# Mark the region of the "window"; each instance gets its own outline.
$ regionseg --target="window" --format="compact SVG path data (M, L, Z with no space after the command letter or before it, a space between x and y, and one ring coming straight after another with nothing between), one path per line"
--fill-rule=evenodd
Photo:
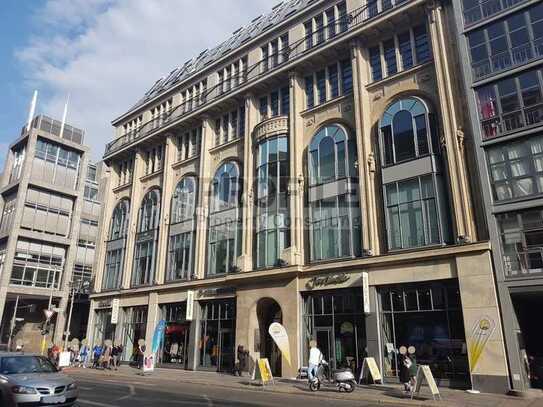
M208 275L223 274L236 271L236 259L241 253L241 209L239 206L239 200L241 192L240 184L240 176L238 164L234 162L227 162L218 169L213 180L212 186L210 224L208 235Z
M389 246L390 250L418 247L441 243L437 202L434 182L434 178L430 175L386 185L385 189L387 212L387 226Z
M494 199L498 201L524 197L543 193L543 136L538 136L517 142L500 145L488 149L488 159L494 195Z
M543 119L542 79L540 70L531 70L513 77L506 78L487 86L477 89L476 93L479 113L482 129L482 136L484 140L508 134L530 126L538 125Z
M501 234L501 249L505 274L509 278L533 276L540 277L543 272L543 213L541 208L535 208L526 211L509 213L497 215L498 226Z
M163 146L158 146L148 149L145 153L145 175L150 175L162 170L163 166Z
M157 128L168 122L172 109L173 104L173 100L174 99L170 98L151 109L150 111L152 123L152 129Z
M308 167L309 177L309 194L311 260L316 261L335 258L348 257L354 257L360 255L360 215L358 201L358 195L353 185L353 180L356 175L355 165L356 159L356 150L353 140L348 139L346 131L339 125L333 124L321 128L312 139L309 148Z
M13 150L13 163L11 172L10 177L10 183L15 181L20 178L25 156L25 146Z
M37 241L23 240L18 240L17 243L11 277L10 284L52 289L59 289L61 281L66 252L63 247Z
M21 228L52 235L56 235L66 237L70 234L71 219L73 206L73 202L72 198L44 190L32 188L28 188L25 201L21 223Z
M463 5L464 25L469 26L479 21L480 21L500 12L501 10L509 8L525 0L462 0Z
M133 170L133 159L129 159L121 161L118 167L118 181L117 186L119 187L128 184L132 182Z
M108 250L106 254L106 260L102 284L102 290L111 290L120 288L121 284L123 264L124 258L124 248L120 249Z
M93 201L97 201L98 199L98 188L92 186L86 185L85 184L84 193L84 198Z
M92 182L97 182L97 168L94 166L90 166L90 164L87 168L87 172L86 179Z
M133 286L145 285L154 283L154 277L159 224L160 216L160 192L156 189L147 193L142 202L139 213L136 240L134 266L134 271L132 281Z
M172 200L172 212L171 216L173 224L193 219L195 211L196 189L196 182L194 177L186 177L180 181L175 190Z
M115 240L120 239L126 237L128 228L129 212L129 200L123 200L118 203L113 212L111 220L110 231L109 236L109 240Z
M215 140L217 146L243 137L245 133L245 106L241 105L238 109L223 115L222 118L216 119L215 124Z
M257 235L256 262L257 268L270 267L278 265L281 253L286 248L290 246L288 190L289 167L288 154L288 139L285 135L279 137L265 140L258 145L257 177L258 181L257 194Z
M343 1L315 16L304 23L305 35L305 43L306 49L310 49L315 46L335 37L339 33L347 31L350 22L347 13L346 2Z
M336 62L317 72L305 78L306 104L306 108L310 108L324 103L334 98L352 93L353 89L352 64L350 60L345 60Z
M280 115L289 115L290 103L290 91L289 87L283 87L283 88L273 91L269 94L259 98L259 106L260 120L263 121L271 117L276 117Z
M183 132L176 137L177 150L177 162L183 161L197 156L200 154L200 149L202 137L202 127L197 127Z
M431 52L428 40L427 29L425 25L420 25L399 34L391 38L387 39L380 44L368 49L371 74L372 81L378 81L386 77L411 68L429 61L431 58ZM383 70L382 61L384 61L385 72L383 76Z
M406 98L393 103L386 111L383 116L380 123L382 152L384 165L390 165L418 158L427 155L433 151L434 155L438 150L438 145L432 146L438 135L429 134L434 131L433 118L428 112L427 108L421 100L416 98Z
M43 139L38 138L36 146L35 158L32 162L31 178L34 180L48 183L48 184L71 189L75 189L77 185L79 173L79 168L81 155L77 152Z
M543 34L543 3L529 8L525 11L514 14L507 18L500 20L468 34L468 40L470 51L473 75L476 80L481 79L490 74L502 71L512 67L524 64L543 55L543 46L540 39Z
M17 205L17 195L18 194L14 193L4 198L4 203L0 225L0 235L3 235L11 233L15 216Z
M277 66L289 58L289 34L285 33L262 46L261 49L261 64L262 72L265 72Z
M235 88L247 81L248 57L244 56L221 69L217 73L218 82L217 89L219 94L221 94ZM200 86L200 96L203 104L206 100L207 94L207 81L203 81Z
M122 130L122 134L126 139L131 140L137 137L142 126L143 120L143 116L141 115L123 124Z

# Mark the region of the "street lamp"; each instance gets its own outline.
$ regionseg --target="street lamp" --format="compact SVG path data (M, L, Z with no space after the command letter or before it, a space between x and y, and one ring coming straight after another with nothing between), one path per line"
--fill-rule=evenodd
M75 281L71 280L69 284L70 290L69 296L70 294L71 300L70 308L65 333L65 339L64 350L67 350L70 333L71 320L73 311L73 307L76 295L82 293L86 292L90 286L90 281L81 278Z

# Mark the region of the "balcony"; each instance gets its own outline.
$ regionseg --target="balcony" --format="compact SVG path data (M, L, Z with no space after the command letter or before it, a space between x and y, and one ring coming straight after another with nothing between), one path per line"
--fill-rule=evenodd
M511 133L543 124L543 103L535 105L492 117L481 122L483 135L482 136L483 140L487 140L506 135Z
M228 85L222 82L207 90L196 98L188 100L172 109L168 114L168 118L157 125L155 120L144 123L141 127L126 134L107 144L104 155L106 157L125 146L161 129L193 112L200 111L213 102L231 94L241 87L256 81L262 77L271 73L291 62L298 60L307 54L355 30L367 22L409 3L415 0L388 0L383 2L383 7L377 7L375 2L354 10L342 16L338 20L321 28L296 42L290 44L287 48L260 61L247 67L247 69L229 78ZM315 37L319 38L319 42L312 41ZM332 25L337 28L332 29Z
M529 0L482 0L475 6L464 10L463 14L464 16L464 26L467 28L492 16L502 11Z
M543 247L537 247L535 248L527 248L522 251L518 251L514 254L506 255L503 256L504 260L504 265L505 277L509 279L515 278L538 277L543 277Z
M543 39L538 39L492 56L482 61L472 64L472 69L474 80L480 80L486 77L515 67L520 66L543 57Z
M270 137L278 135L288 134L289 122L289 116L276 116L265 120L259 123L255 128L253 133L257 141L267 137Z

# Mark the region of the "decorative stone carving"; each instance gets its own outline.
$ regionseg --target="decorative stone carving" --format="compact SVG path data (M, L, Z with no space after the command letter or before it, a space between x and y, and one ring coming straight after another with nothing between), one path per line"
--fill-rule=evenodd
M370 152L367 159L368 169L370 172L375 173L376 169L375 164L375 157L373 152Z
M277 117L270 118L260 123L255 127L254 132L255 141L265 138L281 134L288 134L289 121L288 116L279 116Z
M457 142L458 140L458 145L460 152L463 152L464 150L465 135L462 129L462 127L459 127L456 132Z

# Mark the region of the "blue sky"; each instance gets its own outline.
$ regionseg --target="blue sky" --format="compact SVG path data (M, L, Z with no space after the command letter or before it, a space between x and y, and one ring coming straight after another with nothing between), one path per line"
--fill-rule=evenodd
M232 32L261 14L269 11L279 0L3 0L0 13L0 160L2 168L7 146L16 138L27 117L33 89L38 89L39 95L37 111L60 119L66 98L71 95L67 122L86 130L85 142L92 147L94 160L100 158L106 142L112 139L113 132L110 122L136 102L155 81L200 52L225 40Z

